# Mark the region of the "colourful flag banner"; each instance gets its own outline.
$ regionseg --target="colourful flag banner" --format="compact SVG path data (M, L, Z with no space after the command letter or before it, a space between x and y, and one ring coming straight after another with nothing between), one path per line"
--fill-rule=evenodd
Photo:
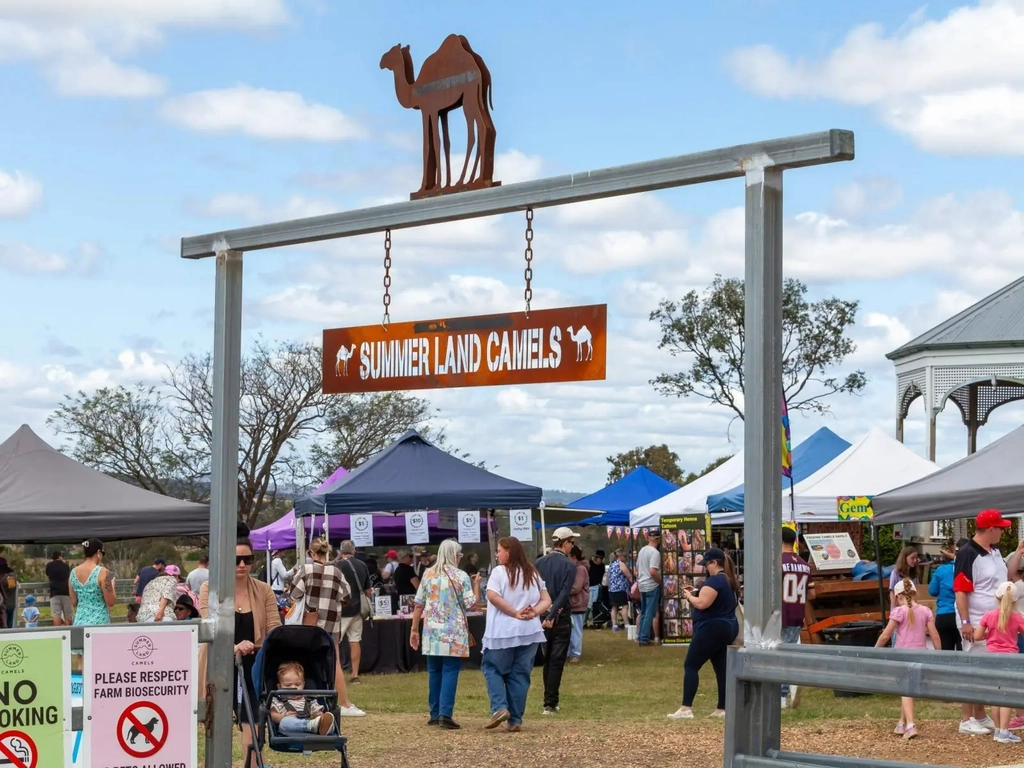
M787 405L785 395L783 395L782 404L782 474L787 477L792 478L792 461L790 424Z
M610 538L613 536L614 528L614 526L607 526L607 537Z

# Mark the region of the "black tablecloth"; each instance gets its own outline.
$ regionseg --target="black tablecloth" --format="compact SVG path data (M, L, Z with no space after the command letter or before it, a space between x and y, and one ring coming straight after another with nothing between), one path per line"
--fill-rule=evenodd
M367 674L426 671L426 662L419 650L415 651L408 645L412 623L410 619L393 618L364 622L361 644L360 675ZM479 669L481 661L481 653L485 622L485 616L469 616L469 629L477 644L470 648L470 657L464 661L464 668ZM347 639L343 638L341 645L342 664L345 670L350 670L350 657Z

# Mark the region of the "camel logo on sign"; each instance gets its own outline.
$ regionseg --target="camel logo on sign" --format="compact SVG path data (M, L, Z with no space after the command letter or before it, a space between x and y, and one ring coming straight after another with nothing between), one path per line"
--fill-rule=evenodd
M347 347L343 344L337 352L335 369L338 376L348 376L348 368L349 360L354 356L355 350L355 343Z
M7 644L0 653L0 662L5 667L9 669L16 669L20 667L24 661L25 655L21 646L16 644Z
M135 638L130 649L134 657L141 661L148 660L156 649L152 639L148 636L142 635Z

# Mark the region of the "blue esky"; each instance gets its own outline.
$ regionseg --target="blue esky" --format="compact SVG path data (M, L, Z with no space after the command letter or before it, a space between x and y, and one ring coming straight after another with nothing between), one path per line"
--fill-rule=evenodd
M26 422L50 438L43 422L64 394L105 384L158 380L165 364L212 343L213 264L177 258L180 236L406 198L419 182L419 119L397 105L390 73L379 70L380 56L396 43L409 44L416 67L453 30L467 36L493 72L499 176L505 183L836 127L856 131L856 161L786 175L787 273L807 281L814 296L837 295L862 301L855 360L871 378L866 396L837 402L831 418L792 417L796 441L824 423L852 440L873 425L893 430L896 384L885 353L1024 272L1024 224L1019 167L1024 141L1024 9L1019 2L806 4L788 0L727 0L713 4L518 3L515 8L468 2L362 4L309 0L94 0L72 6L58 0L6 0L0 4L0 80L10 113L0 125L0 317L6 331L0 353L0 434ZM431 393L454 442L513 478L587 492L603 484L607 454L666 441L691 470L728 451L728 414L696 400L666 400L646 382L677 363L656 349L656 329L645 319L658 300L742 271L741 182L725 183L536 212L535 307L607 301L612 329L607 383ZM318 338L320 329L379 321L382 246L378 237L255 253L246 257L246 331L277 339ZM521 306L522 217L509 216L395 233L393 318L400 321ZM940 416L940 464L963 455L965 431L950 408ZM981 431L984 444L1021 422L1024 408L1009 405ZM923 451L923 414L915 405L907 442ZM461 158L462 137L453 120L453 158Z

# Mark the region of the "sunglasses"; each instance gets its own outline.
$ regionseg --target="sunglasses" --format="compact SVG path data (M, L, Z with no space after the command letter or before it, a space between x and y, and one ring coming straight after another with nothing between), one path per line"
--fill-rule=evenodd
M236 556L236 566L241 564L250 565L254 563L255 556L251 554L249 555L240 555Z
M191 610L184 606L175 606L174 611L177 612L182 611L187 612L191 612L189 611Z

